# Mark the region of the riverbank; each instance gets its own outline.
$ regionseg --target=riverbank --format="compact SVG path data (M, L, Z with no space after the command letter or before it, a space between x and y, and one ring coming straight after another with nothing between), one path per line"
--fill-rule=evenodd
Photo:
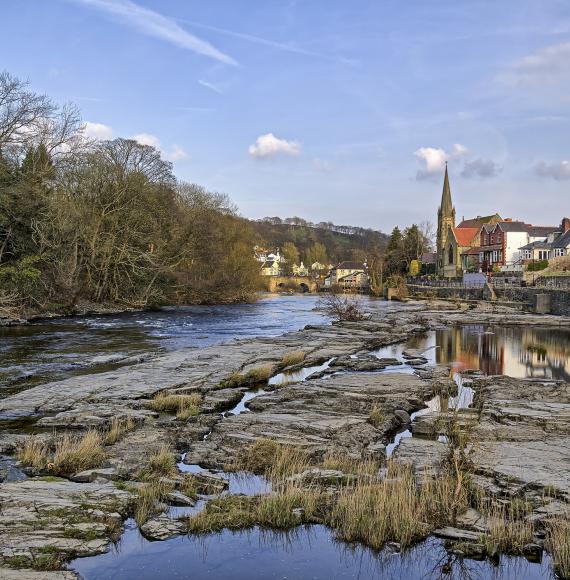
M113 426L122 425L113 441L106 435L100 466L78 473L55 474L45 462L25 469L31 478L1 485L0 541L3 567L63 567L70 558L103 553L120 530L120 522L140 506L141 489L148 489L149 460L167 443L171 451L184 456L175 472L167 458L168 493L159 492L154 498L165 504L207 502L227 486L224 470L240 468L239 460L252 456L253 446L270 440L276 449L294 449L303 454L303 469L293 475L305 493L318 489L320 497L336 498L342 485L361 477L362 461L377 465L373 480L385 486L387 455L421 478L428 474L439 478L449 470L451 425L470 426L469 481L496 504L520 498L532 528L525 550L541 555L548 519L566 518L570 487L570 451L567 444L570 427L569 382L547 378L540 380L486 376L465 359L461 382L450 380L450 365L455 359L437 357L438 349L421 338L460 325L570 329L568 318L523 314L503 307L480 305L475 308L433 302L404 304L374 311L371 321L313 326L278 337L266 337L167 353L127 368L40 385L0 400L0 418L26 418L26 431L37 431L36 441L50 441L54 427L60 433L86 433L91 429L107 435ZM494 552L481 539L492 536L492 517L484 513L485 506L462 502L453 518L439 518L423 531L446 537L450 552L482 557L509 551L507 546ZM170 507L162 517L153 506L143 527L146 536L162 540L198 528L186 514ZM288 525L318 522L336 528L326 507L313 512L295 501L286 510ZM193 395L199 409L186 417L179 407L157 406L154 397L165 390L178 401ZM29 434L13 429L0 435L0 452L8 454L18 453ZM465 387L473 390L473 407L450 403ZM263 460L249 469L270 478ZM253 520L254 524L272 527L270 518ZM365 535L357 539L368 544Z

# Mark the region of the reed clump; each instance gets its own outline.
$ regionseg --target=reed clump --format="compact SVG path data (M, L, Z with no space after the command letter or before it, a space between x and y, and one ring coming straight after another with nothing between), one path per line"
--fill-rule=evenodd
M134 429L136 425L132 417L128 417L126 418L114 418L111 423L110 427L105 436L104 441L106 445L113 445L122 439L126 434Z
M385 478L375 481L359 478L341 490L329 516L329 522L341 539L351 542L361 542L375 549L381 549L387 541L396 541L405 549L437 527L447 523L452 511L450 500L454 487L454 480L448 476L442 476L436 481L426 475L420 484L410 468L390 462L388 466L388 472Z
M341 471L346 474L365 475L372 476L377 474L381 466L380 462L373 459L358 459L350 456L345 453L333 452L327 452L324 456L321 464L324 469L329 469Z
M523 518L518 517L517 511L504 506L494 506L489 509L487 514L489 530L487 534L482 537L482 542L490 554L499 553L507 553L515 555L522 555L524 546L532 542L534 529L532 523Z
M201 398L199 394L180 395L164 392L159 392L148 404L148 408L155 411L160 412L175 414L177 419L185 420L200 413L200 406Z
M306 353L301 350L293 350L295 351L290 351L284 354L282 358L282 366L287 367L299 364L303 362L306 357Z
M174 489L172 485L163 480L159 480L149 481L136 490L137 497L135 502L134 515L136 521L139 526L143 525L152 515L159 513L164 510L166 506L162 502L170 492Z
M17 458L24 464L29 466L38 471L48 470L55 475L68 475L88 469L99 467L103 464L106 458L106 454L103 444L103 439L99 431L91 430L82 435L70 434L57 435L52 441L45 441L33 436L26 440L16 454Z
M147 464L139 474L139 478L144 481L152 481L159 478L164 477L166 478L176 476L178 472L175 455L167 444L162 446L150 454Z
M277 482L291 475L302 472L313 465L307 453L297 447L281 444L274 440L267 438L260 438L247 448L237 461L230 467L234 470L244 470L265 475L271 482Z
M274 367L270 364L269 364L251 369L245 373L241 373L237 371L232 372L229 377L220 382L220 388L234 388L242 386L259 384L267 382L274 372Z
M16 452L16 458L23 464L32 468L37 471L40 471L46 468L51 456L49 447L45 441L36 436L32 436L27 439L24 442Z
M554 518L547 523L547 548L552 555L554 568L560 578L570 578L570 520L566 518Z

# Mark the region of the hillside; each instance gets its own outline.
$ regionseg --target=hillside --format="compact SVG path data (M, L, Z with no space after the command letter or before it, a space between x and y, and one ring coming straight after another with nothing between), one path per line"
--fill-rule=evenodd
M386 247L389 236L379 231L370 229L350 226L339 226L326 221L315 224L299 218L287 218L283 219L274 217L249 222L259 237L259 244L267 249L282 248L286 242L294 243L304 263L311 263L315 258L315 244L322 244L326 251L326 256L329 262L334 263L344 260L364 260L369 254L381 252Z

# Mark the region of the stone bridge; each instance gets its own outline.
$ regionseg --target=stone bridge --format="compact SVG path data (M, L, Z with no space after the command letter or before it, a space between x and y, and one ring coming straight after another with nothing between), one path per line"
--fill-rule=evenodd
M300 292L318 292L318 287L315 280L307 276L271 276L267 278L267 288L269 292L277 292L285 290L290 290Z

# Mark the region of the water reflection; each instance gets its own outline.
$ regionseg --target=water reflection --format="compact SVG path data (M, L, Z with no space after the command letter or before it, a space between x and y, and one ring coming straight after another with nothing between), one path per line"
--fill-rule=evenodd
M539 564L530 564L524 560L503 558L499 567L488 562L462 561L447 554L440 539L430 538L403 555L386 550L375 552L360 546L344 544L336 540L332 531L321 525L299 528L286 533L258 529L236 532L225 531L214 535L198 537L178 537L162 542L148 542L141 537L133 523L128 527L117 548L104 555L75 560L69 566L87 580L107 580L119 578L123 580L154 580L158 578L187 579L247 580L288 578L320 580L341 579L408 579L464 578L468 579L493 578L500 580L536 580L550 577L548 556Z
M570 382L570 331L558 329L510 327L493 327L471 325L435 331L436 346L435 353L437 363L456 363L458 371L469 369L479 370L488 375L506 375L517 378L559 379Z

